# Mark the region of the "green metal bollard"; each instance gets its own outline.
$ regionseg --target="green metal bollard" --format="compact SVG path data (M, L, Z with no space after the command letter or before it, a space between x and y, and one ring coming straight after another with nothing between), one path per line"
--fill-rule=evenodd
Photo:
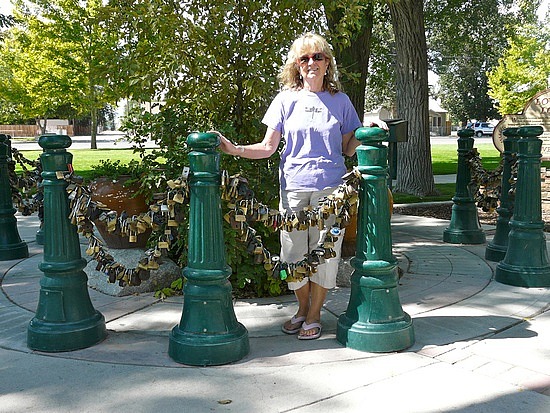
M0 134L0 142L4 142L8 147L7 156L8 160L11 160L12 158L12 150L11 135L5 134L1 133L3 134Z
M471 179L471 174L466 159L466 155L472 150L474 141L472 137L475 132L471 129L458 130L458 159L456 183L456 193L452 200L453 202L450 226L444 230L443 239L444 242L456 244L481 244L486 242L485 234L481 228L475 202L468 188L468 184Z
M391 213L387 183L388 172L387 163L387 147L380 143L388 136L382 128L359 128L354 135L363 143L357 149L359 169L362 175L360 190L360 208L358 214L358 227L356 243L356 255L351 261L354 271L351 278L351 295L346 312L339 317L337 327L337 340L351 349L372 352L390 352L406 349L414 343L414 333L412 319L401 307L397 289L398 278L397 261L392 252L392 244L390 218Z
M44 256L39 268L44 274L40 282L41 287L37 310L34 318L30 321L27 331L27 344L30 349L48 352L56 352L76 350L91 346L103 340L106 336L105 320L102 314L95 310L91 302L87 287L87 277L83 270L87 263L82 257L76 226L69 221L69 204L66 188L68 184L65 180L57 178L56 171L67 171L67 166L72 163L72 154L65 150L72 144L69 136L57 135L40 136L39 145L46 150L41 156L44 194Z
M28 247L26 242L22 241L19 234L17 226L17 220L15 216L16 210L13 206L11 188L9 180L9 174L8 161L11 157L10 145L8 137L3 133L0 137L0 261L4 261L25 258L29 256Z
M543 132L543 128L539 126L527 126L519 128L518 133L521 138L518 142L518 175L517 179L514 212L510 222L508 248L504 259L497 265L495 273L495 280L502 283L522 287L550 287L550 270L542 217L541 194L540 164L542 140L538 138Z
M226 264L220 192L220 172L219 165L220 155L215 151L219 143L219 136L211 133L193 133L187 137L187 143L191 150L189 155L190 163L189 184L190 188L189 237L188 264L183 273L187 280L184 287L184 302L182 316L179 324L172 329L169 341L169 356L177 362L190 365L204 366L227 364L241 359L249 353L248 331L236 318L234 311L231 292L232 288L228 279L232 269Z
M508 246L508 238L510 229L509 222L513 212L514 203L510 198L509 193L511 186L510 180L512 175L512 163L514 159L514 154L518 153L518 141L519 137L518 132L519 128L506 128L503 132L505 137L503 141L504 147L503 155L504 159L501 188L500 205L497 209L498 216L497 221L495 234L491 242L488 243L485 253L485 258L490 261L497 262L501 261L505 257Z

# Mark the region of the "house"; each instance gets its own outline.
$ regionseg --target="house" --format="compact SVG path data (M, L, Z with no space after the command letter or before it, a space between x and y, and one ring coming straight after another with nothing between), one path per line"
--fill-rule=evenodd
M436 100L430 99L429 102L429 115L430 135L435 136L447 136L451 135L451 124L448 118L448 112L442 108ZM393 119L394 117L391 112L391 111L383 107L382 107L370 112L365 112L363 124L368 126L371 122L375 123L381 119Z

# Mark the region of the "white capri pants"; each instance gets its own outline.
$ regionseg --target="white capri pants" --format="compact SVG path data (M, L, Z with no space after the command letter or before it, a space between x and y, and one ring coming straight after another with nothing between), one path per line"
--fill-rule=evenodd
M335 222L335 216L333 213L325 222L325 229L320 231L316 226L310 227L306 230L299 230L295 229L291 231L280 230L281 251L280 256L282 262L295 263L303 260L305 255L317 248L324 238L325 234ZM342 229L337 241L332 249L336 252L336 257L323 260L324 262L317 266L317 272L308 277L298 282L288 282L288 286L290 290L297 290L311 281L327 289L333 289L336 285L336 279L341 252L341 248L344 236L344 229ZM280 196L280 210L289 213L296 213L311 205L314 207L318 206L320 199L333 193L336 188L331 188L320 191L304 192L286 191L282 190Z

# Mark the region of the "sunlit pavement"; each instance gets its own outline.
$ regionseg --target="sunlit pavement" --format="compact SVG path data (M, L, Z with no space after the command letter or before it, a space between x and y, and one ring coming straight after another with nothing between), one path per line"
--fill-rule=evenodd
M151 293L124 297L109 296L90 289L90 295L95 308L105 316L109 335L105 341L87 349L61 353L42 353L29 350L26 345L26 330L36 308L42 273L38 270L43 248L35 243L38 218L17 216L20 235L29 244L29 259L0 262L1 289L0 300L0 412L7 412L131 412L366 412L548 412L550 406L550 289L513 287L494 282L493 275L496 263L484 261L485 245L455 245L442 243L442 235L449 222L430 218L394 215L392 219L393 250L404 273L399 286L401 305L413 318L416 341L411 348L395 353L367 353L345 348L335 338L337 317L346 310L350 289L341 287L330 292L322 315L323 335L319 340L302 341L281 332L279 326L297 310L292 296L235 301L235 314L249 331L250 353L238 362L220 367L191 367L175 363L167 354L169 332L181 317L182 296L159 301ZM489 241L494 233L494 227L484 227Z

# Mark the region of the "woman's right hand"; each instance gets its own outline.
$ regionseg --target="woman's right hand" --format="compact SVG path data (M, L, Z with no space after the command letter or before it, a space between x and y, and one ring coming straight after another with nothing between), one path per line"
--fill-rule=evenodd
M230 155L235 155L237 151L237 150L236 146L219 132L214 130L210 131L207 132L209 133L213 133L217 135L220 139L220 145L219 147L221 151Z

